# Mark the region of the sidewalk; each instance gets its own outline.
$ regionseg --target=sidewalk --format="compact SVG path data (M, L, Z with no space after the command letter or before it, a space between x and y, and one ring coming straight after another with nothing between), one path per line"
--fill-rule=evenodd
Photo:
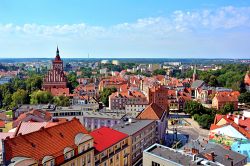
M190 123L191 127L195 129L199 134L201 136L207 138L209 134L209 130L204 129L200 128L199 124L191 118L185 118L186 121Z

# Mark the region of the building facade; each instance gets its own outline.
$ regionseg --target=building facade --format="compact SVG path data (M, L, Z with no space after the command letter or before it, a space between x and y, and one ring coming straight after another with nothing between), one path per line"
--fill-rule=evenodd
M114 129L129 135L128 146L129 144L129 155L130 153L129 160L129 165L141 165L142 163L142 154L143 150L144 150L156 142L156 122L153 120L138 120L130 119L128 122L124 123L120 123L120 124L113 127Z
M155 103L163 109L163 110L168 111L168 89L161 85L159 86L154 86L151 88L149 88L148 95L149 104L154 103Z
M48 91L52 93L52 95L67 95L69 94L69 90L67 87L67 80L64 73L63 66L63 62L60 57L59 53L59 49L57 48L56 56L54 60L52 62L52 69L48 71L48 72L45 77L43 82L42 89Z
M133 91L128 90L120 92L115 92L110 95L109 98L109 109L112 110L125 110L125 106L128 105L144 105L148 103L146 96L141 92L139 91Z
M107 127L103 127L98 129L91 132L90 135L94 138L95 154L95 166L128 166L129 160L129 156L128 135Z

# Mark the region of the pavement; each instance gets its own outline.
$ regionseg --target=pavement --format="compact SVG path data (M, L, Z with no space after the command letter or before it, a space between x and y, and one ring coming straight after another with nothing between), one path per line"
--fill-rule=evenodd
M199 137L201 138L205 138L207 139L209 135L209 130L203 129L199 127L198 123L191 118L182 118L187 121L190 125L186 126L178 126L177 128L178 132L182 134L189 135L189 141L198 139ZM173 128L171 127L173 126L169 126L169 129Z

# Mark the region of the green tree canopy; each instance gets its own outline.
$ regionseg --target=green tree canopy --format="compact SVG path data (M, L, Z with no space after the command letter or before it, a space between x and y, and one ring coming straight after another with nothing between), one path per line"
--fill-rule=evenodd
M231 103L226 103L222 109L220 111L221 114L225 115L229 113L233 113L234 111L234 105Z
M56 96L53 98L54 104L56 104L58 106L65 106L65 107L70 105L70 102L69 97L65 96Z
M118 90L114 87L110 88L104 88L102 92L100 94L100 99L103 104L108 107L109 105L109 96L113 93L117 91Z
M193 116L195 114L200 114L198 115L203 114L201 113L205 111L205 110L201 103L199 103L196 101L195 101L190 100L189 102L188 100L185 104L185 106L184 111L189 114Z
M214 116L206 114L204 114L202 115L197 117L197 121L200 126L201 127L205 129L209 129L211 124L212 124L214 120Z
M18 89L17 91L13 93L12 98L12 104L11 104L13 107L18 105L19 104L25 104L29 103L29 96L27 92L28 91L26 91L22 89Z
M34 91L30 96L30 103L33 104L43 104L52 103L53 97L51 93L50 92L38 90L39 91Z
M157 69L153 71L153 75L166 75L166 71L163 69Z
M31 75L26 81L25 79L26 86L26 90L31 93L34 91L39 90L41 89L42 85L42 77L38 75Z
M77 80L77 76L75 72L71 72L71 73L67 75L67 77L68 85L67 85L71 92L75 89L73 88L76 88L79 84Z
M246 93L241 93L238 99L240 103L250 103L250 92L244 92Z

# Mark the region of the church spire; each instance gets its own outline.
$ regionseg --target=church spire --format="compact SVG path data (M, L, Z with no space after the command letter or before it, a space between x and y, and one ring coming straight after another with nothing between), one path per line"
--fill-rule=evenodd
M57 48L56 55L59 56L59 50L57 45Z
M58 45L57 48L55 60L57 61L61 61L60 55L59 52Z
M193 80L194 82L197 78L197 70L196 72L197 68L196 70L196 64L194 67L193 76Z

